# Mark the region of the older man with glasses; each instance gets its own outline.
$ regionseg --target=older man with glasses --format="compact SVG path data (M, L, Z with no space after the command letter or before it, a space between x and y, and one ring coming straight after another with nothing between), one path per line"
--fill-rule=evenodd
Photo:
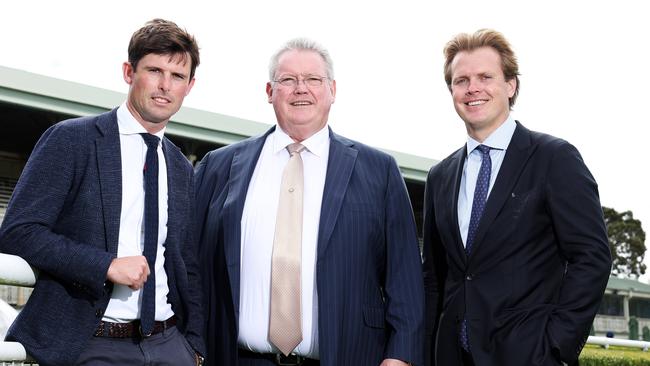
M272 57L266 91L277 118L277 124L264 134L206 154L197 171L196 180L205 291L206 329L209 350L206 359L213 365L345 365L364 366L422 364L424 339L423 328L424 306L420 256L414 219L407 191L395 160L385 153L335 134L327 125L330 108L335 99L336 85L329 53L311 40L298 39L289 42Z

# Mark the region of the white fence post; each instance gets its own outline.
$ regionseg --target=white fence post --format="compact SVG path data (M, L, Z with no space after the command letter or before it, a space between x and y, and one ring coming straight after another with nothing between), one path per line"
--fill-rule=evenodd
M25 260L17 256L0 253L0 284L24 287L33 287L36 281L38 274ZM19 342L10 342L0 341L0 365L14 365L33 364L35 361L28 356L24 347Z
M12 255L0 253L0 282L1 284L25 287L33 287L36 281L37 273L25 260L20 257Z

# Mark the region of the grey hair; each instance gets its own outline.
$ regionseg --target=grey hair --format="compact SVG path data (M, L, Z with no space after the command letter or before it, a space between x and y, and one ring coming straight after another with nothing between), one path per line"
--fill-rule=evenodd
M279 65L279 59L286 51L298 50L313 51L320 55L326 66L326 71L328 79L332 80L334 79L333 62L328 51L323 46L316 42L307 38L295 38L285 43L271 58L269 66L269 80L273 81Z

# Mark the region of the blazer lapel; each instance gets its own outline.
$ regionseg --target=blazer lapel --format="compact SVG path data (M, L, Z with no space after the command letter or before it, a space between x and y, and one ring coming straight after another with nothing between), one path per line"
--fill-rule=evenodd
M326 177L322 201L318 239L318 251L317 258L323 257L329 243L329 239L336 223L338 216L349 182L357 158L358 150L353 148L353 142L335 134L330 130L330 147Z
M178 157L181 155L180 150L177 155L172 152L179 149L166 138L162 139L162 148L165 159L167 175L168 198L167 201L168 208L167 233L167 239L164 246L178 243L178 240L168 240L179 234L180 230L176 227L179 223L184 222L187 218L178 217L182 211L179 207L182 202L187 202L187 198L183 197L184 193L182 189L190 187L182 187L181 183L183 178L180 174L186 171L184 166L185 162L179 161Z
M233 155L230 170L230 175L228 193L223 208L223 218L224 248L227 267L232 292L234 308L238 313L239 305L240 274L241 236L241 220L247 191L258 159L266 139L270 133L274 131L274 126L263 135L255 138L247 143L240 145Z
M110 112L101 116L97 122L96 125L102 136L96 139L96 146L97 166L99 174L99 178L103 216L106 233L106 250L110 253L117 254L121 205L122 184L121 167L121 152L117 122L116 109Z
M494 185L486 203L486 206L479 224L474 242L472 253L469 258L472 258L481 244L490 226L509 197L526 163L534 150L530 140L530 131L517 122L517 126L509 145L501 167Z
M448 252L452 258L460 268L464 268L467 259L459 227L458 208L458 199L462 175L466 153L466 147L464 146L456 152L446 172L449 179L443 186L450 187L452 191L447 191L445 195L447 199L445 207L448 207L449 220L453 230L451 230L452 234L451 243L454 243L453 248L448 248Z

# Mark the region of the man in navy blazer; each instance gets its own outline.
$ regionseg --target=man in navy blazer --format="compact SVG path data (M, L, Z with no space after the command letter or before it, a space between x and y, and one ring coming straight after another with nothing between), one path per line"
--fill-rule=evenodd
M468 135L467 144L433 167L429 172L425 192L423 257L426 298L427 365L454 365L506 366L575 364L585 342L608 280L611 264L608 240L596 183L575 147L563 140L527 129L509 116L519 85L517 61L508 43L501 34L492 30L480 30L473 34L460 34L446 44L445 78L457 112L465 124Z
M19 180L9 205L0 233L0 251L22 257L40 272L33 293L7 334L7 340L19 341L42 366L100 365L195 365L205 351L201 335L202 315L193 221L194 206L193 169L182 153L163 134L170 117L177 112L194 83L194 73L199 61L198 47L193 37L172 22L155 18L133 34L129 47L129 61L123 64L123 77L130 87L126 102L114 110L98 115L67 120L50 127L38 141ZM156 140L150 151L158 157L158 208L153 213L153 222L158 221L157 252L155 262L148 262L142 253L144 198L143 168L148 149L143 140L145 136ZM151 331L143 331L139 324L142 287L155 276L155 322Z
M339 366L418 365L422 364L424 305L420 255L413 214L405 184L394 159L384 153L336 134L327 126L328 114L336 92L331 59L326 50L309 40L297 39L287 43L271 60L270 80L266 87L269 103L273 104L278 124L262 135L210 152L199 165L196 176L199 231L204 280L204 309L206 313L207 362L211 365L316 365ZM284 354L269 338L271 262L281 176L289 158L285 146L299 141L306 149L299 153L304 164L304 196L301 249L301 312L293 316L301 319L301 337L298 345Z

